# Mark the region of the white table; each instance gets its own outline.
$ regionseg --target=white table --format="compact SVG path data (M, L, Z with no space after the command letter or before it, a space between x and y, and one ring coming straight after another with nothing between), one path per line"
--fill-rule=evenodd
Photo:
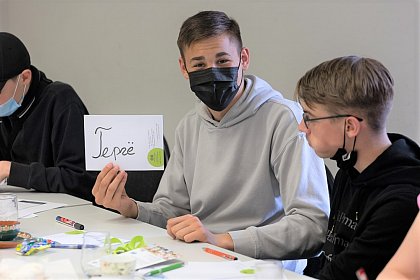
M65 203L69 206L89 205L93 204L91 202L80 198L62 193L46 193L38 192L32 189L28 189L7 185L2 185L0 188L0 193L15 193L19 199L34 200L48 200L49 202L60 203Z
M50 210L37 214L37 217L26 219L21 219L21 231L30 233L33 236L39 237L73 230L69 227L56 222L55 218L59 215L73 220L84 225L86 231L109 231L112 236L126 239L130 239L134 236L141 235L145 238L146 243L153 243L167 248L177 253L183 261L193 261L218 262L226 260L219 257L206 253L202 249L203 246L211 247L228 253L237 256L239 260L244 261L253 260L252 258L208 244L198 243L186 243L178 240L174 240L168 235L164 229L132 219L123 217L119 214L94 206L89 202L64 194L51 193L25 192L15 192L19 198L67 203L70 206ZM10 249L0 249L1 258L28 258L32 261L48 263L48 262L69 259L80 278L84 278L80 264L80 258L81 250L67 249L49 249L46 251L32 256L24 257L17 255L14 248ZM286 271L287 279L312 279L312 278Z

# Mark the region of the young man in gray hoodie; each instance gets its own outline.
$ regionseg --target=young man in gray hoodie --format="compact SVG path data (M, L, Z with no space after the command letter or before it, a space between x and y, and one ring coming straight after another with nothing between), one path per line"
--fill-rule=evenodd
M309 146L303 134L297 128L303 114L298 104L286 99L259 77L244 74L250 63L249 49L243 47L238 23L222 12L205 11L188 18L182 25L178 39L180 54L179 63L182 74L189 80L191 89L200 100L194 110L186 114L177 127L175 143L169 162L152 203L135 202L127 196L124 187L127 177L126 172L111 164L106 165L98 176L93 191L97 203L116 210L126 217L130 217L165 228L171 237L188 242L198 241L210 243L255 258L272 258L286 260L306 258L318 253L325 238L329 209L329 202L325 168L323 162ZM292 261L285 267L297 271L302 270L297 261Z

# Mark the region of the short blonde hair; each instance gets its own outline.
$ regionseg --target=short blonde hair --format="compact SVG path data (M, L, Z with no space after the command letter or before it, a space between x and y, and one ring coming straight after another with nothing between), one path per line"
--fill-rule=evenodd
M309 108L316 104L324 105L331 113L344 114L352 114L365 119L368 124L373 130L377 131L384 128L387 117L392 105L393 95L393 79L389 71L377 60L355 56L346 56L327 61L322 63L310 70L298 81L295 92L295 99L304 101Z

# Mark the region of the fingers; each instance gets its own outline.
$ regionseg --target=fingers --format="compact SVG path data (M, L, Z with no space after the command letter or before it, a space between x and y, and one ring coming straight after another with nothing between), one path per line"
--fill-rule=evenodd
M100 204L104 205L105 201L108 190L113 182L117 175L119 170L118 166L112 166L111 168L105 167L98 176L95 186L97 187L97 189L95 197L95 201L99 204Z
M125 189L125 185L127 180L127 173L124 171L120 171L119 174L118 174L116 179L118 179L118 180L113 180L117 182L118 182L117 188L113 196L109 198L112 200L115 196L115 198L120 198L124 195L126 195ZM113 193L109 193L110 197L112 194ZM120 181L119 178L118 177L122 177Z
M206 230L199 219L195 216L189 214L174 218L168 220L167 227L167 231L169 235L173 238L179 239L189 243L191 242L198 241L207 242Z
M98 175L95 182L94 186L92 189L92 194L96 197L98 194L100 190L101 183L104 178L107 174L113 167L113 165L112 163L108 163L102 170Z
M175 239L176 238L175 233L175 231L179 230L179 227L183 227L178 224L193 216L188 214L189 215L185 215L169 219L168 218L167 225L167 231L170 236ZM178 225L178 227L177 229L176 227L174 231L174 225L175 226Z
M166 228L167 230L168 235L170 235L174 240L176 238L174 234L173 235L171 227L167 224Z
M92 192L95 197L95 202L100 205L110 208L115 209L118 204L121 194L125 191L124 188L126 181L127 176L125 172L118 168L120 167L111 163L106 165L100 173L97 178Z
M121 195L125 188L126 175L126 171L120 171L113 169L108 173L110 180L108 185L107 177L104 178L105 182L107 186L102 188L104 190L103 197L103 206L114 209L119 210L118 208L120 205ZM114 174L115 171L115 176Z
M184 219L185 216L181 216L179 217L168 219L166 229L167 229L167 233L174 239L176 238L175 234L173 233L173 229L172 227L177 224Z

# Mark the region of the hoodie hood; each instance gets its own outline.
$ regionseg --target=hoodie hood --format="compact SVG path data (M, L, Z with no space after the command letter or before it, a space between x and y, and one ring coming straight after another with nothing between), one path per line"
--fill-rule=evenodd
M277 101L284 100L283 96L278 92L272 89L272 87L265 81L253 75L245 75L244 79L245 85L244 91L242 95L221 120L217 121L213 119L206 105L200 101L196 105L197 114L203 119L205 123L212 127L224 128L232 126L246 119L255 114L262 105L269 100Z
M413 141L407 137L399 134L387 134L392 143L392 145L386 150L352 182L354 186L362 186L360 187L370 186L381 187L396 184L409 184L420 188L420 147Z

